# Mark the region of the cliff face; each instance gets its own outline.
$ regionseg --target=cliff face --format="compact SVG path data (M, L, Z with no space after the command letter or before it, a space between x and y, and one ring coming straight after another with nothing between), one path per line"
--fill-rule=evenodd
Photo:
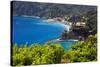
M87 12L92 11L96 11L97 7L95 6L80 5L65 4L61 4L49 3L45 3L35 2L31 2L17 1L13 1L12 3L13 7L12 5L13 9L12 7L13 13L13 15L22 15L33 16L48 17L55 17L60 16L64 16L68 15L66 16L76 15L80 15L87 14Z

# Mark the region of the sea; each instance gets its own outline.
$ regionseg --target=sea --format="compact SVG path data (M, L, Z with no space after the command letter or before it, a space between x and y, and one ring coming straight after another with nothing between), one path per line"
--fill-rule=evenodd
M12 34L12 42L13 44L17 43L18 46L23 45L27 43L28 45L37 43L42 45L47 42L52 40L60 38L62 34L65 30L69 31L69 26L59 22L53 21L44 21L47 19L43 19L35 17L30 17L16 16L12 16L12 32L11 30ZM70 40L66 41L63 41L55 42L61 44L63 48L64 47L66 49L68 49L74 42L74 40Z

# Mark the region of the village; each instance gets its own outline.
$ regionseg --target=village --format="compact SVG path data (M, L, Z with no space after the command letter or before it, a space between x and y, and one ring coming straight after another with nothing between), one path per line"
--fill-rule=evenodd
M86 21L84 21L88 18L81 17L83 18L78 18L74 16L70 17L65 17L67 16L63 17L55 17L51 19L47 19L46 21L53 22L58 22L62 23L66 25L68 25L72 28L70 29L77 29L84 28L86 25ZM81 19L81 20L80 21L80 19Z
M52 19L47 19L47 21L52 22L58 22L62 23L66 25L69 25L70 27L69 32L65 30L66 31L62 33L60 40L74 39L80 40L81 41L85 40L86 36L85 34L89 33L90 32L86 31L86 19L88 18L81 17L83 18L78 18L74 16L70 17L71 18L67 17L56 17Z

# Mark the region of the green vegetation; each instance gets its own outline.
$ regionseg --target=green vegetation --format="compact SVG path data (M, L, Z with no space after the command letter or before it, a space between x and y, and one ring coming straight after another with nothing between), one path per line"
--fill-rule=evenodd
M26 65L37 64L35 65L42 64L50 64L57 63L61 63L61 58L63 54L64 51L62 47L58 44L54 44L48 45L48 43L43 46L38 45L40 44L35 44L34 46L32 45L29 47L25 47L27 46L20 47L18 48L17 46L13 46L13 51L12 49L13 53L13 57L12 55L13 62L13 65Z
M47 43L43 46L42 46L39 44L32 44L32 45L28 47L27 45L19 47L15 43L12 49L13 52L12 55L13 62L12 63L14 66L19 65L17 66L22 65L31 65L46 64L53 64L62 63L77 62L83 62L92 61L96 61L97 59L97 35L90 35L87 40L82 42L78 42L72 46L71 47L69 50L63 49L60 44L55 44L48 42L50 43Z
M75 45L71 46L71 47L65 54L64 56L63 54L63 60L68 61L69 59L69 62L83 62L96 61L97 59L97 37L95 34L94 36L90 35L86 41L76 43Z

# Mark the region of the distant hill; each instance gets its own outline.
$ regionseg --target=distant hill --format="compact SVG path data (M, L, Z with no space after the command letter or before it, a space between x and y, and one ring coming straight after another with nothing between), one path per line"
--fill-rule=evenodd
M90 11L94 11L94 13L97 9L97 7L95 6L81 5L77 5L67 4L63 4L49 3L45 3L35 2L31 2L17 1L13 1L12 3L13 7L12 5L13 9L12 8L13 12L13 15L18 15L22 16L23 15L30 16L34 16L47 17L47 18L52 17L50 18L55 17L61 16L59 17L64 16L81 15L84 15L88 13Z

